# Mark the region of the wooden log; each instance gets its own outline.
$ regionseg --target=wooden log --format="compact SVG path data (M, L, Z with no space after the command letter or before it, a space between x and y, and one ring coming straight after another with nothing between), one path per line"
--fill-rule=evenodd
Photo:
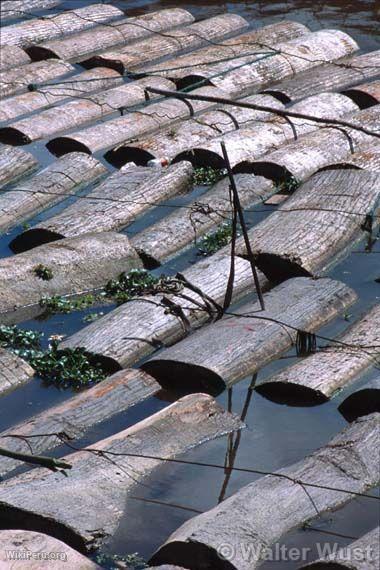
M89 154L101 151L149 133L156 132L162 128L189 117L213 106L207 102L198 101L190 107L183 101L175 98L170 98L145 106L140 110L84 129L65 136L54 138L47 143L47 147L54 155L59 156L74 150L80 150ZM198 94L219 96L223 93L214 87L204 87L193 91ZM162 78L148 78L144 80L148 85L154 81L168 81Z
M66 565L71 568L75 568L79 570L101 570L101 567L64 543L48 535L27 530L19 530L2 530L0 533L0 564L5 568L12 568L12 570L21 570L26 567L30 570L60 570Z
M338 570L342 569L351 570L377 570L380 566L379 540L380 534L380 527L374 529L345 547L337 549L335 544L332 548L332 553L328 556L301 567L300 570Z
M380 305L376 305L367 314L354 324L327 347L307 358L299 361L294 365L286 368L273 376L265 379L256 385L256 390L262 395L277 402L293 405L308 405L319 404L326 401L373 366L380 362Z
M33 155L20 149L13 148L8 146L0 146L0 189L4 187L8 183L16 181L19 178L31 172L38 167L38 162Z
M38 86L38 90L33 92L23 93L0 101L0 121L8 121L21 115L25 115L55 105L55 104L71 97L76 98L81 98L89 93L113 88L123 83L121 76L116 71L106 68L97 68L74 75L71 82L70 79L54 84Z
M9 26L3 27L0 40L0 45L17 45L24 48L32 44L59 37L66 34L70 34L94 27L99 23L106 22L117 18L123 15L123 11L109 4L100 3L72 10L63 11L45 16L41 19L35 18L15 24Z
M84 98L78 98L46 110L27 118L20 120L0 129L0 141L15 145L24 145L60 132L82 126L90 122L102 119L118 111L120 112L125 108L141 103L145 100L145 87L154 85L161 88L173 85L165 79L156 78L148 78L124 84ZM97 124L93 128L97 131L107 128L108 122L101 125ZM126 117L119 117L124 120L132 115L128 113Z
M158 392L161 387L155 380L145 373L138 370L128 369L117 372L100 383L45 411L1 433L0 440L6 447L6 449L16 453L23 453L27 452L25 441L17 437L19 435L29 437L30 452L38 456L62 444L59 434L72 440L78 439L84 436L88 430L101 422L109 419L119 413L125 412L130 408ZM20 466L20 461L12 458L2 457L0 461L0 475L4 476ZM39 435L41 434L58 434L56 435Z
M380 411L380 378L375 378L367 382L358 390L351 394L339 405L338 409L347 421L351 422L362 416L365 416L371 413Z
M117 168L130 161L140 165L146 165L151 159L157 159L163 162L169 162L179 153L208 141L215 137L258 122L265 121L274 116L269 113L229 105L225 105L215 110L202 113L196 118L191 118L163 131L128 144L115 147L105 154L105 159ZM272 96L254 95L243 99L244 102L273 107L282 109L284 105Z
M158 347L171 345L187 336L186 319L191 329L196 329L217 317L217 308L211 304L207 309L205 298L212 298L218 305L223 305L228 283L230 268L229 247L220 252L195 264L183 273L184 277L195 289L184 287L183 292L186 297L185 301L179 293L167 294L147 295L122 305L70 337L59 345L63 348L85 347L87 351L112 361L117 366L126 367L155 352ZM240 258L236 258L233 298L233 302L237 302L244 296L253 291L253 282L250 264ZM168 311L168 307L163 300L164 296L175 305L183 307L183 318L172 311ZM265 290L270 286L260 273L261 287Z
M43 10L49 10L57 6L61 3L61 0L2 0L0 8L0 17L2 22L8 21L14 19L29 17L31 13Z
M132 237L131 242L140 255L146 268L154 268L159 266L165 261L174 256L182 249L193 245L194 241L222 223L226 218L231 220L232 212L229 177L225 177L210 190L184 208L179 208L161 220ZM236 175L236 182L242 207L248 207L260 203L275 191L272 182L262 177L256 177L249 174Z
M359 85L343 91L343 93L353 99L356 104L362 109L365 109L372 106L380 103L380 80L376 80L369 83Z
M321 92L328 91L343 90L363 81L369 80L379 75L380 55L380 49L366 54L351 56L342 59L335 62L325 63L309 70L304 71L298 74L294 77L290 77L280 82L272 84L265 88L262 92L273 95L286 104Z
M375 145L373 144L366 147L363 151L348 155L342 161L331 163L322 170L345 168L355 168L380 173L380 145Z
M133 221L135 217L157 204L178 194L185 193L192 187L193 171L192 166L185 161L171 166L167 169L155 168L131 167L122 172L117 172L113 174L86 196L84 200L79 199L60 213L22 233L11 242L10 246L13 251L18 253L39 245L67 237L73 237L93 232L99 233L104 231L119 230Z
M16 46L10 46L6 45L1 47L0 52L0 71L4 71L9 69L15 67L30 63L31 59L26 52L22 49Z
M295 344L297 330L313 332L334 318L356 299L355 293L342 283L328 279L294 278L276 287L265 295L266 311L261 311L259 302L245 304L235 312L233 316L227 315L217 322L186 338L176 345L165 350L142 365L142 369L146 371L160 382L164 380L170 386L175 382L196 384L206 387L230 387L235 383L258 370Z
M8 392L29 381L35 373L34 369L24 360L11 352L0 347L0 396Z
M0 304L3 312L15 311L21 306L29 304L38 304L41 298L57 295L69 295L104 286L109 280L117 278L121 272L141 267L141 263L135 251L130 245L128 238L121 234L110 232L109 233L89 234L76 238L71 238L44 245L16 256L0 259ZM40 277L36 269L40 266L49 270L52 276L46 279Z
M2 483L0 493L0 512L2 521L6 520L8 526L14 526L23 516L23 527L28 529L32 525L35 530L42 532L49 526L49 535L62 538L68 544L81 550L91 550L98 547L115 532L123 515L128 495L137 483L164 462L151 457L171 458L209 440L242 428L243 424L238 417L227 412L212 398L204 394L194 394L185 397L150 417L129 428L92 445L104 455L94 454L85 449L65 457L72 467L65 478L61 473L54 473L44 468L36 469ZM137 454L148 457L134 457L127 454ZM109 452L122 455L105 455ZM39 500L42 495L45 501Z
M325 273L337 260L342 258L364 235L362 227L368 215L374 215L374 227L379 209L380 181L377 173L351 169L338 169L318 173L305 183L276 211L249 232L250 241L257 265L270 280L280 281L295 276L304 275L315 276ZM237 245L238 255L246 255L245 245L240 239Z
M186 560L191 560L194 568L210 567L214 570L253 570L263 562L274 544L286 533L322 513L336 509L353 499L354 495L340 490L361 493L376 485L379 477L378 460L373 451L378 442L379 414L373 414L349 426L323 447L301 461L277 472L278 476L268 475L246 486L211 510L189 520L171 535L166 543L155 553L150 561L154 565L162 563L184 564ZM227 559L220 556L223 545L228 545L230 554ZM315 484L316 487L304 487L296 481Z
M53 60L35 62L17 67L10 70L0 72L0 99L6 97L20 93L28 92L28 87L32 84L59 78L73 71L73 66L60 60Z
M174 27L194 22L194 17L186 10L179 8L172 8L146 14L138 17L122 19L81 32L75 35L54 40L49 40L41 44L31 46L26 50L33 60L45 59L54 57L73 62L78 62L111 47L132 42L158 32L162 32Z
M168 55L174 55L182 51L196 48L238 32L248 27L248 22L240 16L230 12L178 28L162 35L137 42L130 46L122 47L88 59L82 62L83 67L105 66L111 67L123 74L136 67Z

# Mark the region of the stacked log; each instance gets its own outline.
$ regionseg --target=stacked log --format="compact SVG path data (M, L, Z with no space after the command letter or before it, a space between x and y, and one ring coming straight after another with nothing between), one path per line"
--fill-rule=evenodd
M252 249L257 265L270 280L280 281L295 276L303 275L316 276L324 273L335 263L351 250L355 243L364 237L364 230L368 225L367 219L373 220L373 227L378 226L378 215L380 203L380 181L377 173L351 169L337 169L318 173L300 187L278 210L248 232ZM240 238L237 248L238 255L246 255L245 245Z
M172 385L179 382L204 386L207 390L211 387L230 387L235 383L254 373L295 344L298 330L313 333L338 315L357 298L355 293L342 283L328 279L295 278L285 282L264 295L266 309L262 311L259 302L245 304L231 315L226 315L220 320L190 336L141 365L143 369L159 381Z
M380 304L374 307L358 321L328 346L309 357L298 362L294 365L286 368L273 376L262 381L256 386L256 390L262 395L277 402L298 405L307 405L318 404L326 401L370 368L380 363Z
M43 532L48 526L50 536L60 537L71 546L85 551L96 548L114 533L123 515L128 495L137 483L168 459L206 441L242 428L242 423L238 418L222 409L213 398L204 394L194 394L185 397L161 411L125 430L109 437L88 448L69 455L63 459L72 466L66 477L43 468L39 468L2 483L0 493L0 519L7 522L7 526L16 526L22 517L24 529L31 526L37 531ZM101 455L91 453L89 449L94 448L101 451ZM43 495L44 501L39 500Z
M71 36L47 41L38 45L32 45L26 50L33 60L47 59L52 57L71 62L79 62L88 57L114 46L129 43L156 33L165 31L177 26L194 22L194 17L186 10L179 8L166 9L133 18L125 18L78 33L75 37Z
M375 378L372 380L368 381L357 390L348 396L338 407L339 411L347 421L351 422L362 416L365 416L374 412L380 412L380 378Z
M271 548L284 534L320 514L337 509L354 498L353 493L362 493L379 483L378 457L373 452L378 443L380 414L372 414L349 426L326 445L296 464L264 477L246 486L211 510L189 520L171 535L168 540L154 555L150 561L154 566L163 563L186 565L186 561L191 560L193 568L204 568L240 570L253 570L261 564L271 552ZM316 487L305 486L297 482L304 482ZM222 556L227 550L229 557Z
M31 13L42 10L49 10L59 5L62 0L2 0L0 10L0 17L2 22L20 18L29 17Z
M31 59L26 52L22 49L16 46L10 46L6 45L1 47L0 54L0 71L4 71L9 69L15 67L30 63Z
M60 60L52 60L47 61L35 62L1 72L0 75L0 98L2 98L17 94L27 92L30 85L58 78L74 71L74 66Z
M104 231L119 230L133 221L135 217L157 204L178 194L187 192L192 186L193 170L190 163L182 162L171 166L167 169L155 168L131 167L123 171L114 173L81 200L80 198L74 203L56 215L17 236L10 244L11 249L17 253L27 250L39 245L67 237L73 237L93 232L99 233Z
M226 13L173 30L162 35L137 42L130 46L122 47L114 51L109 51L81 62L84 67L104 66L111 67L124 74L137 66L156 60L164 56L173 55L182 51L196 48L236 33L248 27L248 22L238 14Z
M380 173L380 145L372 144L366 147L363 151L348 155L342 161L335 163L331 163L322 170L342 168L355 168Z
M31 154L20 149L13 148L8 146L0 146L0 190L9 183L14 182L21 177L35 170L38 166L38 161Z
M380 80L379 80L368 83L359 85L343 91L344 94L352 98L358 106L362 109L364 109L380 103Z
M0 396L1 396L27 382L32 378L35 373L34 369L24 360L11 352L0 347Z
M72 153L54 162L23 183L0 195L0 229L5 230L29 218L48 207L57 203L69 195L73 194L82 186L98 180L107 173L106 168L97 160L82 153Z

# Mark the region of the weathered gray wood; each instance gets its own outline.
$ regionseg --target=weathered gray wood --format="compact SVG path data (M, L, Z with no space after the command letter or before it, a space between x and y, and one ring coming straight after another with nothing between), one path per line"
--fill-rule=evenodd
M29 85L54 79L56 79L74 71L74 66L60 60L54 60L52 59L47 61L35 62L1 72L0 75L0 99L20 93L27 92Z
M171 345L185 337L187 332L181 317L169 311L163 300L164 294L146 295L121 306L76 333L60 344L61 348L85 347L87 351L103 357L121 367L126 367L155 352L158 347ZM225 297L230 269L229 247L220 252L195 264L183 273L184 277L193 285L221 306ZM183 314L193 330L217 317L216 307L211 306L208 310L202 296L186 286L182 292L187 298L180 297L180 293L165 294L166 298L183 308ZM247 261L237 258L236 263L233 296L233 302L237 302L243 297L254 290L251 267ZM264 291L270 286L260 273L260 284Z
M0 304L2 311L12 311L25 304L38 303L43 296L66 295L78 293L105 285L110 279L114 279L122 272L141 266L141 262L125 235L109 232L110 233L88 234L75 238L70 238L42 246L16 256L0 259ZM50 269L53 275L52 279L46 280L42 279L36 275L35 268L41 264Z
M373 143L366 147L363 151L348 155L342 161L335 163L335 162L324 168L325 169L350 168L357 168L380 173L380 144Z
M130 46L122 47L88 59L82 62L85 67L104 66L111 67L124 74L130 70L145 63L153 61L167 55L173 55L182 51L197 48L210 42L238 32L248 27L248 22L240 16L230 12L188 25L184 26L161 35L137 42Z
M345 547L339 549L332 547L333 553L325 558L322 558L309 564L302 566L300 570L329 570L327 569L336 570L342 569L351 570L377 570L380 566L380 554L379 550L380 538L380 527L374 529Z
M380 412L380 377L378 377L365 383L361 388L350 395L340 404L338 408L340 413L343 415L346 420L351 422L355 420L359 417L364 416L374 412Z
M29 381L33 376L35 372L33 368L25 361L11 352L0 347L0 396Z
M66 37L51 41L49 40L41 44L30 46L27 50L33 60L55 57L72 62L77 62L102 51L120 44L126 44L148 36L154 33L165 31L176 26L188 24L194 22L194 17L186 10L179 8L173 8L150 13L134 18L125 18L81 32L72 36Z
M81 98L89 93L114 88L123 83L121 76L116 71L106 68L97 68L92 70L88 70L76 75L71 78L56 84L51 84L46 86L42 85L38 87L38 91L23 93L0 101L0 121L8 121L22 115L31 113L44 108L50 107L70 97L77 98Z
M369 83L359 85L343 91L344 94L352 98L360 108L364 109L380 103L380 79Z
M65 460L73 466L65 477L62 473L53 473L44 468L33 470L2 483L0 491L0 509L1 521L7 519L7 525L14 525L22 516L24 528L32 523L35 530L43 531L48 524L50 534L64 539L69 545L85 550L95 549L114 533L123 515L128 494L134 486L163 462L158 459L113 455L106 457L92 454L84 450L66 456ZM239 418L227 412L212 398L204 394L194 394L185 397L161 411L131 427L91 446L105 453L138 454L152 457L171 458L199 444L243 427ZM42 495L45 501L39 500Z
M34 12L42 10L49 10L57 6L61 3L61 0L2 0L0 7L0 17L2 22L14 19L29 17Z
M256 389L259 393L270 399L291 404L306 404L320 403L329 399L371 367L380 364L380 304L378 304L340 336L328 346L310 357L304 359L257 384Z
M281 476L268 475L246 486L211 510L191 519L174 532L149 562L154 564L165 563L185 564L190 559L194 568L211 568L215 570L253 570L263 562L274 544L284 534L316 516L315 504L319 513L336 509L353 499L354 495L336 490L327 490L324 486L356 492L363 492L379 483L379 467L378 458L374 451L378 444L380 414L373 414L356 422L334 437L329 443L301 461L277 472ZM232 554L228 562L218 555L219 547L229 544ZM305 488L296 481L302 481L322 486Z
M76 192L80 187L100 179L107 173L107 169L97 160L83 153L72 153L54 162L24 182L20 183L10 190L0 195L0 230L5 230L27 219L33 215L59 202L67 196Z
M48 450L52 449L61 444L61 440L53 435L44 435L37 437L41 434L63 434L71 440L83 437L90 428L128 409L156 393L160 390L160 386L155 380L145 373L138 370L128 369L117 372L100 383L45 411L1 433L0 440L6 449L18 453L24 453L28 451L24 441L16 436L20 435L29 437L29 452L38 455L44 454ZM12 458L0 457L0 475L5 475L20 466L20 462ZM17 437L7 437L13 434Z
M31 172L38 167L38 161L29 153L19 149L1 145L0 148L0 190L7 184L15 181L22 176Z
M367 215L373 213L375 226L380 204L380 179L376 173L352 169L339 169L321 172L316 174L299 188L279 209L254 228L249 231L250 241L257 265L270 280L281 281L290 277L300 275L316 276L322 274L353 247L354 243L365 236L362 227ZM246 255L245 245L240 238L236 251L240 255Z
M179 208L161 220L132 237L131 242L139 253L148 268L156 267L175 255L182 249L193 245L194 241L219 225L226 219L231 219L232 209L230 194L230 185L229 178L225 177L199 198L185 208ZM241 174L236 176L236 182L242 207L248 207L260 203L274 192L274 184L266 178L254 176L250 174Z
M63 11L48 15L40 19L34 18L2 28L0 40L0 44L5 45L17 45L23 47L27 47L33 43L37 43L62 36L66 34L70 34L93 27L100 23L114 19L123 15L122 10L109 4L100 3L72 10Z
M101 567L75 550L71 548L65 543L45 534L35 532L27 530L2 530L0 533L0 564L4 569L21 570L28 568L28 570L61 570L66 566L72 569L81 570L101 570ZM12 560L6 553L19 553L20 558ZM21 558L25 551L25 559Z
M93 121L102 119L124 108L141 103L146 99L144 91L147 86L155 86L161 88L171 88L173 84L162 78L147 78L128 83L84 98L79 97L65 103L43 111L30 117L20 120L0 129L0 141L15 145L21 145L28 144L42 138L46 138L59 132L79 127ZM100 131L106 128L109 123L104 123L90 128ZM128 113L126 117L119 117L124 120L132 115Z
M8 69L30 63L31 60L27 53L22 49L16 46L10 46L6 45L4 46L0 46L0 71L4 71Z
M142 368L161 382L164 378L166 383L193 383L206 386L230 386L258 370L292 346L295 342L297 329L314 332L339 314L356 299L356 294L344 284L330 279L295 278L287 281L265 294L265 311L260 310L259 302L245 304L237 310L233 316L227 315L215 323L188 337L174 346L167 349L143 364Z
M15 238L10 245L11 249L16 252L25 251L41 244L67 237L73 237L87 233L119 230L133 221L135 217L162 201L187 191L192 187L193 169L189 162L182 162L171 166L167 169L155 168L131 167L122 172L117 172L113 174L97 187L82 200L80 198L60 213L30 229Z

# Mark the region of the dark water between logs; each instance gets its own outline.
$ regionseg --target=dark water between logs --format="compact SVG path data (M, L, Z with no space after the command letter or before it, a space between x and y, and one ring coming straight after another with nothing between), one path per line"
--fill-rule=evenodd
M134 495L147 500L130 499L125 506L125 514L107 550L113 554L138 553L147 559L169 534L197 511L207 510L258 477L253 474L234 472L230 475L219 469L168 463L163 465L144 481L144 486L137 486ZM292 407L271 403L253 391L246 418L247 429L243 430L233 466L272 471L295 462L325 443L345 426L346 422L337 410L339 403L366 380L379 374L374 369L328 403L314 407ZM127 15L136 15L162 8L178 6L188 9L198 18L205 18L226 11L236 12L247 18L255 28L287 18L302 22L314 30L322 28L339 28L352 35L364 52L380 48L380 1L346 1L292 0L287 2L265 1L223 1L120 0L113 3L127 10ZM379 521L378 501L361 498L353 500L347 507L313 522L314 530L297 530L284 537L282 543L287 546L310 547L309 561L316 558L315 544L330 542L345 545L374 527ZM378 240L371 253L364 252L364 244L359 244L352 253L334 268L329 275L350 285L358 292L361 300L343 317L323 329L324 336L336 335L373 303L380 300L380 285L374 281L380 274L380 244ZM1 399L0 429L6 428L71 396L70 391L61 391L36 380ZM92 430L81 444L91 443L135 423L164 407L177 396L169 394L166 399L152 398ZM87 313L112 310L113 305L74 313L70 315L55 315L48 319L23 322L20 326L45 332L45 343L51 334L71 334L85 325L83 318ZM231 441L225 436L195 449L183 456L187 460L224 465ZM226 391L217 398L221 404L240 415L249 394L250 377L235 386L229 395ZM194 248L165 265L161 270L170 273L180 270L197 259ZM128 230L128 234L142 229L167 213L165 208L156 208L139 219ZM295 361L294 351L289 353L259 372L260 377L265 377ZM53 160L42 142L26 148L37 156L44 166ZM302 561L283 561L266 561L262 569L282 568L289 570L299 567ZM0 238L0 256L12 255L7 244L21 231L20 227ZM62 209L67 201L29 221L33 223L45 218ZM65 9L91 4L90 0L70 0L63 3ZM261 206L259 211L250 215L250 224L256 223L266 215ZM193 198L193 194L170 202L180 204ZM332 536L328 532L346 536Z

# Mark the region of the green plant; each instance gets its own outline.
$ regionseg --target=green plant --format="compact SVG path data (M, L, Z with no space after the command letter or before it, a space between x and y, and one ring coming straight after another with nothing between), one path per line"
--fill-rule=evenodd
M276 188L277 192L288 193L292 193L296 190L297 190L300 185L300 183L292 174L289 178L285 179L282 181L277 183Z
M90 313L84 316L82 320L82 321L86 323L90 323L93 322L105 314L102 312L98 312L100 313Z
M120 303L128 302L133 297L142 295L152 290L152 288L157 284L158 279L145 270L134 269L129 272L120 274L118 278L107 283L104 289L105 295L113 298Z
M51 314L62 313L66 314L75 311L83 310L91 306L96 302L97 298L94 294L88 294L83 296L76 298L71 299L59 296L47 297L42 298L39 303L41 307L45 309L45 314Z
M232 237L232 225L229 221L221 225L215 232L211 232L205 235L201 240L198 246L199 252L204 256L211 255L223 247L227 245L231 241Z
M103 553L97 553L93 558L94 562L95 562L104 568L108 570L118 570L121 568L126 568L130 570L143 570L148 567L148 566L144 559L138 555L138 553L123 555L114 555Z
M211 167L198 167L194 169L193 177L193 181L194 185L210 185L214 184L222 178L225 174L225 169L215 169Z
M51 269L46 266L42 264L39 264L33 268L33 270L36 276L41 279L47 281L53 279L53 273Z
M22 227L23 231L27 231L31 227L30 223L26 222L25 221L22 225Z
M28 357L36 351L40 350L42 334L36 331L19 329L17 326L13 325L12 326L0 325L0 347L10 349L15 353L24 358L28 359Z

